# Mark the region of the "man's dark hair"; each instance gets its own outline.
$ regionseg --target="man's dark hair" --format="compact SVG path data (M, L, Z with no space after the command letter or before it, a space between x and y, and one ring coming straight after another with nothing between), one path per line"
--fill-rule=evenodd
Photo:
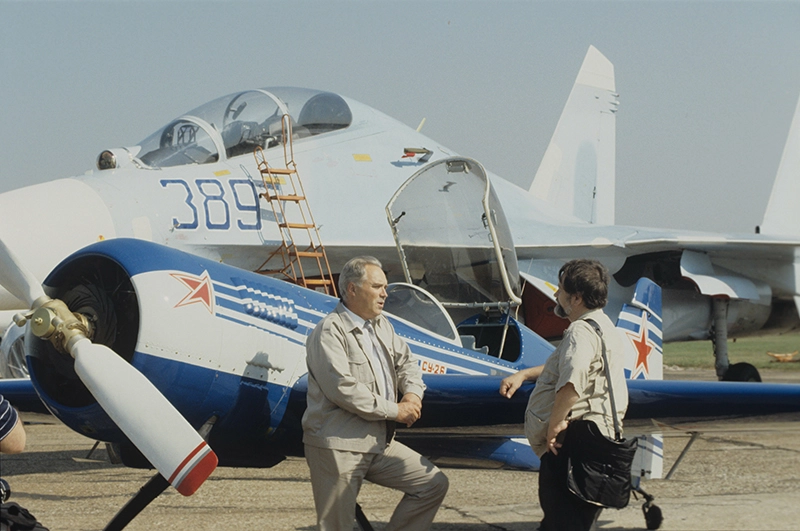
M566 263L559 271L559 279L562 287L568 295L580 295L586 308L591 309L601 308L606 305L608 296L608 285L611 279L607 270L599 261L584 259L577 259Z

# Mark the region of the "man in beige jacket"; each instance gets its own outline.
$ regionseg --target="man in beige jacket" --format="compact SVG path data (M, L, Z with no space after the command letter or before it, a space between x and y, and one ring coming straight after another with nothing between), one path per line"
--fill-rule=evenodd
M448 481L445 475L427 459L394 439L395 422L411 426L421 415L424 386L419 365L403 339L396 335L391 324L382 313L387 283L380 261L371 257L357 257L347 263L340 274L339 289L342 301L333 312L320 321L307 341L308 386L307 409L303 417L304 443L320 530L352 530L357 496L364 479L405 492L385 530L428 530L447 492Z

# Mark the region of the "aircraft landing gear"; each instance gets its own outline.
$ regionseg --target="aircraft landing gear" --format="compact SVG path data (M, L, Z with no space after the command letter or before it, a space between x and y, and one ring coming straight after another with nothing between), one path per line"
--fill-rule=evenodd
M165 491L170 484L160 473L156 473L145 485L141 487L137 494L126 503L109 523L105 526L104 531L119 531L123 529L145 508L156 498Z
M646 499L642 507L642 509L646 524L647 530L658 530L663 521L663 515L662 511L658 506L654 504L654 496L647 493L639 486L636 486L633 491L636 497L636 492Z
M713 325L711 336L714 348L716 374L721 381L756 382L762 381L758 370L752 365L748 363L738 363L731 365L729 363L727 345L727 318L728 298L716 297L712 299Z
M728 369L729 365L727 346L727 318L728 298L714 297L712 301L713 325L711 335L715 359L715 367L718 378L722 380Z

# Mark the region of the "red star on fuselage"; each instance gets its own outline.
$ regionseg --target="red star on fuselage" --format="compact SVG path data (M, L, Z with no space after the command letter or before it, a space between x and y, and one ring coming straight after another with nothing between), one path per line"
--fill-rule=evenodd
M206 270L200 277L181 273L176 273L170 274L191 290L182 300L175 305L175 308L191 304L198 303L203 304L212 315L214 312L214 302L213 289L210 278Z
M653 347L647 343L647 322L646 317L643 316L642 322L640 328L640 332L638 336L628 334L637 353L637 358L634 367L634 372L633 377L639 373L639 368L642 367L644 375L649 375L648 357Z

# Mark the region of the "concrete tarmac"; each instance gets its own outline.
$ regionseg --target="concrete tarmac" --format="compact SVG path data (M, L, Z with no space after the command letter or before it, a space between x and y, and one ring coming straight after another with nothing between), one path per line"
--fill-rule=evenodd
M800 413L701 421L660 419L665 438L665 476L695 431L699 435L670 479L646 481L644 488L654 496L665 517L661 530L800 530ZM0 457L0 474L11 484L12 500L29 509L47 527L54 531L100 530L154 473L111 464L102 445L87 459L94 442L75 433L50 416L25 414L28 447L24 454ZM126 529L133 530L211 530L224 529L315 530L315 516L307 466L303 459L291 458L270 469L219 468L192 497L184 497L171 488L154 501ZM537 473L494 469L445 468L451 487L432 529L440 531L534 530L542 516L537 499ZM358 499L376 530L384 529L400 494L366 483ZM634 501L624 510L604 510L597 528L604 530L646 529L640 502ZM779 374L764 380L797 380ZM705 373L677 377L706 377Z

